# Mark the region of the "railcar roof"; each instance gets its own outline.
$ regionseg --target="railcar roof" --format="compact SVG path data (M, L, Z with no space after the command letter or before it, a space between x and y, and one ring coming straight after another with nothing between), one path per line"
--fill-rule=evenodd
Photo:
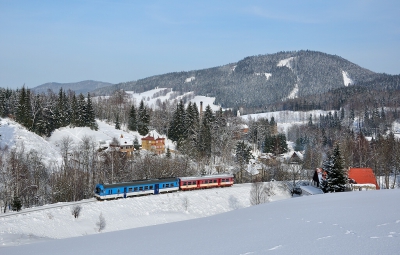
M210 175L194 177L182 177L178 178L184 181L189 180L202 180L207 179L224 178L231 178L235 177L231 174L222 174L218 175Z
M178 179L176 178L164 178L162 179L157 179L141 180L137 180L130 182L125 182L109 184L102 184L104 188L112 188L130 186L141 185L150 184L154 184L166 182L171 182L178 181Z

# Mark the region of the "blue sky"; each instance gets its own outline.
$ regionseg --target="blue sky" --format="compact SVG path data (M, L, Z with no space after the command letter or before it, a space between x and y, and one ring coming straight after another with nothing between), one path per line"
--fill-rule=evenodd
M208 0L196 1L148 1L120 0L113 1L101 0L36 1L0 0L0 87L18 88L24 84L31 88L47 82L75 82L89 79L114 83L129 81L169 72L184 71L207 68L236 62L248 56L303 49L315 50L340 56L372 71L400 75L400 0L350 0L322 1L318 0L244 1L212 1Z

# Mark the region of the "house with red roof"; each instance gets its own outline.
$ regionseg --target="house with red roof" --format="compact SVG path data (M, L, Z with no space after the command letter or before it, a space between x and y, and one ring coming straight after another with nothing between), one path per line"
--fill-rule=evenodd
M371 168L349 168L348 175L352 189L355 190L367 190L369 189L378 190L380 189L378 184L376 180L376 177Z
M153 152L159 155L165 153L165 138L157 137L156 139L154 136L150 136L150 133L149 135L143 138L141 138L142 144L142 149L148 150Z

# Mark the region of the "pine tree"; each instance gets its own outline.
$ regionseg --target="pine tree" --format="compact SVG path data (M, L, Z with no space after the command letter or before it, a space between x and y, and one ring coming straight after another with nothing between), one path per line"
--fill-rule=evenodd
M286 135L282 133L280 133L279 135L278 133L277 140L278 147L277 150L278 154L282 154L287 152L288 150L287 142L286 139Z
M79 95L77 101L77 112L76 126L79 127L84 127L86 122L86 104L85 99L82 93L80 94Z
M86 117L86 121L85 126L87 126L91 128L93 130L97 130L98 128L97 122L96 122L95 118L95 114L92 103L90 95L90 93L88 93L88 95L86 103L85 111L86 111L85 115Z
M168 134L168 138L175 142L177 142L177 144L178 148L181 144L183 140L185 131L185 124L186 114L184 106L182 101L180 101L177 105L176 109L174 112L173 117L169 126Z
M22 207L22 203L19 197L15 196L12 202L12 208L13 210L18 212L19 211L20 211Z
M72 97L71 108L70 125L73 127L78 127L79 125L79 111L77 98L75 94L74 93Z
M136 109L134 105L132 105L129 113L128 125L128 129L132 131L137 131L137 116Z
M200 136L200 138L198 142L198 146L200 154L204 157L210 157L211 155L212 135L211 131L214 120L214 116L211 108L208 104L205 110L204 115L201 121Z
M274 141L273 137L269 134L268 133L265 137L264 141L263 150L264 153L272 153L274 152L273 139Z
M30 91L29 89L25 89L24 85L19 93L18 102L18 103L16 111L16 121L29 129L32 125L31 114L30 95Z
M336 144L332 154L324 161L323 168L326 173L326 180L323 181L321 186L325 192L342 192L346 190L347 178L347 174L344 168L344 161L340 151L339 144Z
M119 114L116 114L115 121L115 129L118 129L119 131L120 127Z
M140 135L144 136L144 135L148 134L149 130L148 126L150 122L150 117L147 109L144 104L144 102L145 101L141 100L138 112L138 124L137 128Z
M244 141L241 141L237 143L236 148L236 161L239 166L239 171L236 175L236 179L240 184L243 180L243 172L245 168L245 167L253 157L252 153L251 152L251 147L245 144Z

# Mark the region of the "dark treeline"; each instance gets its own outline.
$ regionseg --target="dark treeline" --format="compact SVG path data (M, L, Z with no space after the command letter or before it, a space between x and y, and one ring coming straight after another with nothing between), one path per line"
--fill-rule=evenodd
M61 89L57 95L49 90L47 94L44 93L35 95L28 89L22 86L22 89L13 90L0 88L0 117L10 117L31 131L41 136L50 136L55 129L66 126L81 127L87 126L93 129L97 129L97 125L95 119L95 114L89 92L86 99L81 93L77 97L73 91L66 92Z

